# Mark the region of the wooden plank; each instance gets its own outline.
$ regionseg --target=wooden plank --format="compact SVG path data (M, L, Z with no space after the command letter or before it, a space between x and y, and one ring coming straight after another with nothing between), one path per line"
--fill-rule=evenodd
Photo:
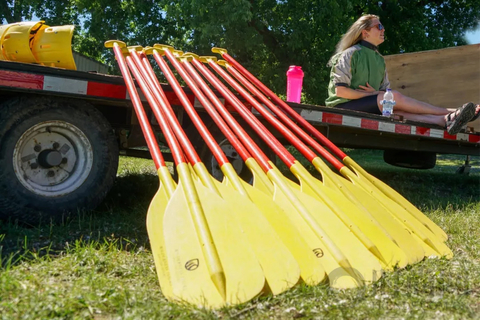
M429 51L401 54L385 56L391 87L405 95L444 108L456 108L468 102L480 103L480 44L469 45ZM470 124L476 131L480 131L480 119Z

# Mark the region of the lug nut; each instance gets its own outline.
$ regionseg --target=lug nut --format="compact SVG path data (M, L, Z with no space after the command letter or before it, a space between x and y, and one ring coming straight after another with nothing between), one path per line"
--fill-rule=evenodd
M61 163L64 164L66 164L68 160L66 157L64 158L63 158Z
M53 177L55 175L54 171L50 170L49 172L48 170L47 176L49 177Z
M41 146L39 145L35 145L34 148L35 153L36 152L40 152L41 150Z
M53 148L56 149L58 149L60 145L59 144L58 142L54 142L53 144Z
M38 163L31 163L30 165L31 169L37 169L38 167Z

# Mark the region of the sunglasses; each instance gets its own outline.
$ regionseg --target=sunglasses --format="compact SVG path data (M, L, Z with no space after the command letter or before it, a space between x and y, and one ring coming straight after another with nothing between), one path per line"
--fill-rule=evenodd
M380 23L376 25L371 27L371 28L376 27L379 31L384 30L384 26Z

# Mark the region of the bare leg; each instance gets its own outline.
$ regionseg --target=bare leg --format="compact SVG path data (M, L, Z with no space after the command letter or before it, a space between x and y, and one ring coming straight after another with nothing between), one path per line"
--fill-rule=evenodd
M445 126L446 123L445 116L443 115L419 114L414 114L401 111L395 111L395 114L402 115L405 119L414 121L427 123L436 124L440 126Z
M420 115L446 115L451 112L455 111L455 109L437 107L429 104L409 97L404 95L397 91L392 91L394 95L394 99L396 103L395 108L394 106L395 113L403 112L411 114ZM380 105L380 101L383 100L383 93L380 93L377 97L377 103L381 111L383 107ZM416 121L421 121L420 119ZM430 123L434 122L428 121Z
M395 111L395 114L402 115L405 119L414 121L427 123L436 124L442 127L446 125L447 116L445 115L422 114L415 114L402 111ZM480 112L480 105L476 105L475 112Z

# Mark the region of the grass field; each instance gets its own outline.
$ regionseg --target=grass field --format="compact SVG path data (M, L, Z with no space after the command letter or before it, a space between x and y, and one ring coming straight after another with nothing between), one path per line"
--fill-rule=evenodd
M353 290L333 290L323 284L315 287L299 286L277 297L263 296L243 305L214 311L209 311L170 303L163 297L158 283L145 225L145 216L150 202L158 187L158 181L152 161L129 158L121 158L117 181L104 203L93 212L80 212L63 223L26 228L13 223L0 222L0 319L199 319L377 319L480 319L480 158L473 158L470 176L455 175L456 168L463 163L463 156L440 156L436 169L424 171L395 168L383 163L380 152L365 150L347 150L349 154L367 170L395 188L445 230L450 237L447 243L454 253L453 260L428 259L405 269L386 274L373 285Z

